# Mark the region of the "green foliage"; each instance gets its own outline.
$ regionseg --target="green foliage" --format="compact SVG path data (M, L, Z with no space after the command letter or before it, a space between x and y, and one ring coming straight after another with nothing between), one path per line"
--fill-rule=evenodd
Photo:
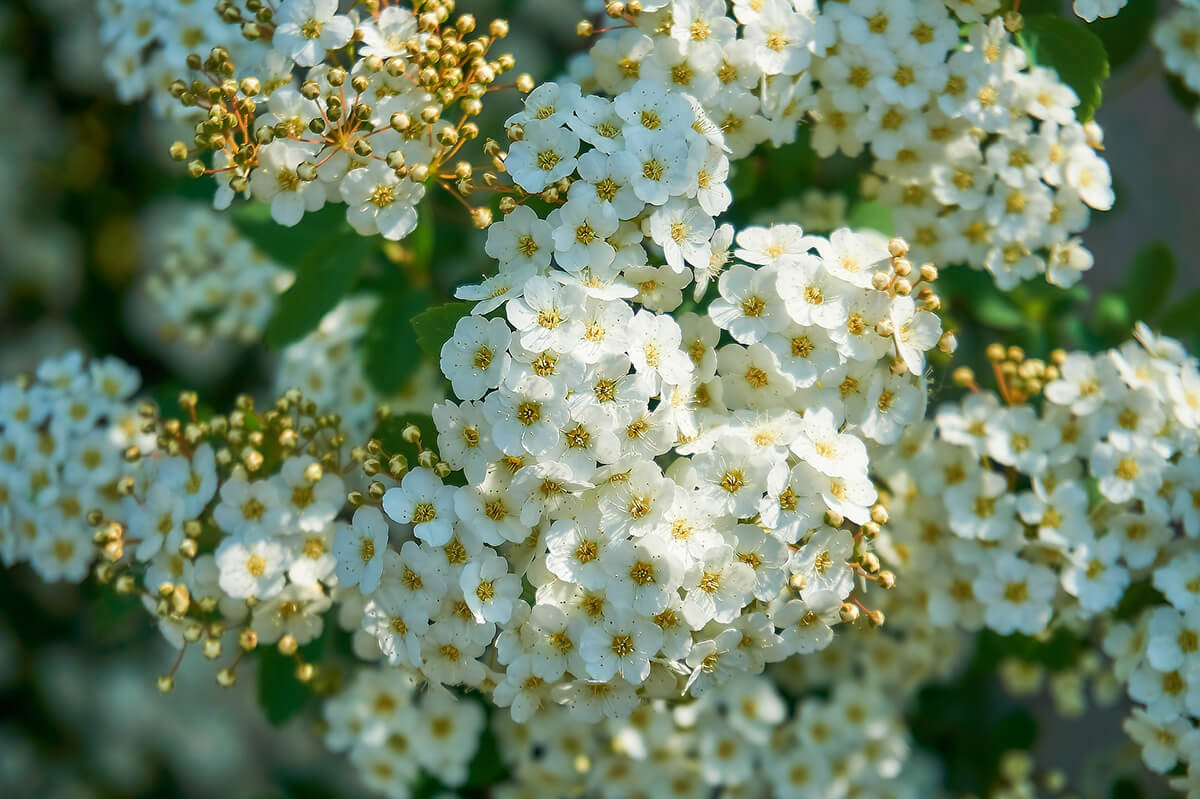
M1192 292L1176 303L1165 310L1159 322L1159 326L1162 332L1168 335L1184 338L1195 339L1200 337L1200 289Z
M1130 0L1116 17L1098 19L1088 25L1088 29L1099 37L1107 54L1110 65L1115 68L1128 62L1134 58L1149 38L1151 29L1156 17L1156 0Z
M375 389L385 396L395 394L413 374L420 364L420 354L413 346L413 323L429 304L431 295L425 288L413 291L392 292L383 298L372 315L363 337L362 354L365 373Z
M275 311L267 325L265 339L267 346L273 349L280 349L302 338L317 328L321 318L338 304L355 285L366 257L372 246L370 240L351 233L349 237L330 238L314 249L297 265L295 282L278 299Z
M353 288L368 257L374 248L373 240L357 235L345 221L342 206L329 206L304 217L301 223L291 228L284 228L271 219L268 205L260 203L238 205L232 216L235 225L260 251L278 264L295 272L295 281L279 299L266 330L266 344L273 349L280 349L303 337L316 328L321 318Z
M1101 295L1092 318L1092 325L1110 346L1128 337L1136 321L1142 321L1165 334L1177 337L1190 344L1200 338L1200 290L1193 292L1172 304L1168 305L1179 270L1177 262L1169 247L1161 242L1154 242L1145 246L1135 254L1122 285Z
M412 455L409 462L415 462L416 447L403 439L403 431L410 423L420 429L423 446L428 447L436 443L437 430L431 415L408 412L387 417L379 422L371 437L378 440L389 454L399 454Z
M889 236L894 233L894 227L891 208L875 201L866 201L857 203L853 206L847 216L847 225L854 229L868 228Z
M935 286L942 299L947 328L955 330L961 349L954 359L956 364L985 365L984 349L992 340L1021 346L1032 355L1044 356L1055 347L1074 349L1099 340L1090 329L1077 323L1079 311L1089 299L1089 292L1081 285L1066 289L1049 284L1041 276L1025 282L1008 292L1001 292L988 273L957 267L944 271Z
M264 647L259 655L258 690L258 700L269 722L274 725L280 725L288 721L302 709L310 697L309 688L295 677L296 663L292 658L281 654L273 647Z
M455 301L428 308L412 317L411 325L416 337L416 341L422 352L436 360L440 358L441 347L453 334L455 326L460 319L469 314L473 306L471 303Z
M1154 242L1145 246L1135 254L1127 273L1122 294L1133 318L1145 320L1154 319L1165 304L1177 275L1178 269L1174 256L1168 246L1162 242Z
M1103 44L1098 36L1082 24L1053 14L1038 14L1024 17L1024 26L1018 40L1034 64L1054 69L1062 81L1073 89L1080 101L1075 114L1081 122L1090 120L1101 101L1103 81L1109 77L1109 61Z

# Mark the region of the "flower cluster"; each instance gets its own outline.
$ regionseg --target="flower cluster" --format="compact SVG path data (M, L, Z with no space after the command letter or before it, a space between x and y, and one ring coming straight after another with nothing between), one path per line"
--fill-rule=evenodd
M1139 339L1098 355L1061 353L1051 365L997 348L993 355L1001 396L980 390L938 410L935 423L909 427L908 438L880 468L905 509L890 508L897 521L888 527L899 557L928 571L928 611L936 622L976 628L985 624L998 632L1036 634L1045 629L1056 614L1065 619L1088 618L1114 608L1133 579L1151 575L1162 555L1173 552L1180 534L1199 535L1200 458L1196 444L1200 421L1200 373L1176 342L1139 328ZM1186 560L1174 559L1169 573L1184 575ZM1044 399L1040 408L1030 400L1040 391ZM907 512L920 502L921 514ZM932 505L925 497L943 498Z
M1157 24L1153 32L1153 41L1161 52L1165 69L1176 76L1193 92L1200 94L1200 4L1194 0L1184 0L1182 6L1174 10L1172 14ZM1200 110L1195 119L1200 125Z
M183 206L157 213L151 226L144 290L159 338L169 341L178 339L191 348L212 343L212 339L229 339L244 344L259 342L274 308L275 298L291 284L292 274L256 249L251 242L240 234L229 219L205 207Z
M793 712L769 679L744 675L706 694L701 700L673 708L660 700L640 706L627 720L597 725L580 725L577 714L559 710L520 726L502 717L496 724L502 756L513 775L500 794L507 797L579 795L610 797L647 796L679 798L747 793L783 797L865 796L880 797L936 796L936 770L913 752L895 702L868 683L843 676L827 700L811 696L796 702Z
M289 227L330 201L347 204L346 219L361 235L400 240L416 229L417 207L431 179L451 191L470 188L472 171L469 162L450 163L463 145L480 133L472 119L482 111L482 98L499 76L514 66L511 55L487 60L488 48L508 31L502 19L492 23L487 34L471 36L476 24L471 15L461 15L448 25L454 2L425 2L418 11L393 5L360 18L339 14L336 0L285 0L276 11L260 4L252 38L269 46L264 62L270 71L238 70L228 48L214 47L207 58L189 54L186 67L197 75L192 81L174 80L169 91L186 107L200 110L191 147L179 141L171 147L174 158L189 159L190 174L218 176L217 208L226 206L240 193L269 204L274 220ZM299 89L292 80L293 67L304 71ZM212 153L212 165L194 156Z
M356 348L361 342L367 323L379 303L373 295L346 298L324 317L314 331L284 350L275 373L275 390L278 395L296 387L320 407L337 408L343 428L352 442L365 441L373 428L376 408L382 399L367 380Z
M820 156L857 155L869 146L879 179L878 198L893 209L896 228L912 243L915 258L943 264L964 263L989 270L1003 289L1042 272L1059 285L1071 285L1091 264L1091 256L1073 236L1087 225L1089 208L1108 209L1113 201L1108 165L1093 151L1099 146L1099 128L1076 121L1077 96L1049 69L1030 66L1024 51L1013 42L1000 17L985 19L1000 3L875 0L824 4L818 13L815 2L734 3L732 20L719 0L681 0L672 3L610 4L609 12L623 16L635 27L602 35L587 56L572 62L572 74L582 85L618 94L644 78L690 94L722 131L735 159L766 140L776 144L794 140L799 122L811 119L811 143Z
M566 199L543 219L528 205L516 207L489 229L487 250L501 262L499 274L458 294L477 301L442 348L441 366L459 400L434 406L438 450L384 494L382 506L392 521L411 526L413 538L388 555L381 574L343 579L370 596L365 621L389 661L418 669L430 682L492 689L494 699L521 721L554 704L595 705L611 716L627 715L637 703L639 686L698 695L733 672L760 672L765 663L827 646L835 623L859 614L849 601L857 574L890 585L895 577L879 571L868 541L883 520L868 471L866 441L891 442L924 413L924 354L935 346L952 347L934 313L933 266L912 269L903 242L838 229L829 239L807 236L795 225L759 228L715 230L710 214L720 210L721 137L681 94L641 81L610 101L566 84L547 84L530 94L504 165L519 185L560 202L564 180ZM694 272L700 299L711 276L721 274L707 312L673 315ZM492 646L502 674L491 675L481 660ZM666 264L649 265L648 245ZM595 148L578 155L582 135Z
M195 396L186 392L179 399L188 419L162 419L151 404L139 408L141 428L152 435L124 454L134 469L119 487L119 504L90 519L106 561L97 574L120 593L139 595L167 641L181 650L195 644L209 660L218 660L227 649L241 650L218 674L219 683L232 684L244 652L266 644L297 660L297 667L307 680L313 671L296 650L321 635L342 565L366 552L366 539L385 550L389 528L379 512L367 507L345 522L348 496L343 478L355 464L336 414L325 414L293 389L262 413L244 396L231 414L199 419ZM160 679L163 690L172 688L173 672Z
M401 669L365 667L358 670L352 682L342 693L326 702L323 711L326 724L325 743L332 751L345 752L366 787L394 799L407 799L411 794L411 786L422 772L451 787L461 786L467 780L467 769L477 750L486 717L480 703L437 691L418 692L419 681L416 676Z
M122 102L130 102L148 97L156 114L167 118L178 112L178 106L166 89L177 76L184 73L189 54L221 46L232 49L240 59L256 57L265 61L266 50L243 38L209 3L183 2L161 3L154 0L107 0L95 4L100 16L99 36L104 48L104 68ZM285 65L275 62L275 72L281 72Z
M73 352L41 363L34 378L21 378L0 384L0 562L7 566L27 561L44 581L82 581L97 553L92 541L95 515L117 511L121 506L120 485L130 480L130 467L123 457L123 450L147 443L135 407L128 401L141 384L137 373L114 358L85 364L82 354Z
M959 371L958 380L974 390L960 402L940 407L933 422L908 427L898 447L873 462L889 487L891 520L878 545L887 558L925 575L921 600L932 623L1034 635L1060 624L1087 631L1087 621L1108 619L1133 583L1149 586L1163 595L1164 604L1147 610L1135 624L1116 623L1103 642L1131 698L1142 706L1127 725L1152 770L1167 771L1178 761L1194 763L1200 734L1190 732L1200 712L1198 622L1192 616L1200 590L1200 556L1193 542L1200 531L1200 368L1178 343L1139 325L1136 340L1097 355L1058 352L1050 365L998 347L991 352L1001 396L979 389L970 373ZM1067 698L1081 687L1070 673L1056 691Z

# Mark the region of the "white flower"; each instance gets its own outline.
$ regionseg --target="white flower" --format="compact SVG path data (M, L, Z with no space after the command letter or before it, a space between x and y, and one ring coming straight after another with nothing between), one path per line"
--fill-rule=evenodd
M889 314L898 353L912 374L921 375L924 370L924 353L932 349L937 345L942 333L940 320L933 314L924 310L915 310L915 304L911 296L900 296L893 299Z
M543 191L546 187L571 174L575 170L580 140L572 132L549 120L545 121L534 120L525 124L522 139L511 144L505 162L505 168L515 183L528 192L535 193Z
M833 628L840 620L839 614L841 601L835 593L817 591L807 599L789 600L773 613L773 623L781 629L784 650L791 654L806 654L824 649L833 641Z
M333 551L337 561L335 572L341 586L357 586L364 595L373 594L379 585L384 566L384 556L388 550L389 530L387 522L378 508L363 506L356 510L350 525L341 525L335 534Z
M552 349L562 352L568 351L570 342L579 337L577 316L582 309L586 298L586 292L581 286L564 284L542 277L531 277L524 284L523 296L508 300L506 304L507 319L518 333L521 346L535 352Z
M636 371L650 375L658 375L666 384L679 385L687 381L691 372L691 362L680 349L682 334L676 322L668 316L658 315L643 311L638 311L628 326L626 351Z
M341 181L339 187L341 198L347 205L347 220L360 235L368 236L378 233L386 239L397 240L405 238L417 227L417 207L424 195L424 185L399 178L391 168L379 161L369 161L365 166L351 170Z
M833 477L854 477L866 475L867 455L865 444L855 436L840 432L835 424L833 413L827 408L812 408L801 419L801 434L791 442L791 449L808 464L824 474Z
M787 324L788 316L780 302L780 294L775 291L776 271L770 268L754 269L741 264L737 264L721 275L718 285L721 296L709 305L709 315L718 326L729 331L735 340L747 345L762 341L770 333L779 331Z
M698 168L698 159L695 154L701 151L693 148L686 137L671 137L649 134L639 128L626 133L626 148L613 155L624 179L633 189L638 198L649 205L662 206L672 197L683 193L693 179Z
M609 575L606 585L607 598L618 608L630 608L643 616L653 616L666 609L672 596L678 589L682 581L682 564L676 553L660 538L647 536L635 541L621 541L608 548L603 555L602 562Z
M1051 602L1055 592L1056 580L1053 572L1045 566L1032 564L1013 555L1001 555L990 560L974 582L974 592L986 609L986 620L989 627L1002 634L1018 632L1031 636L1042 631L1049 622L1052 612Z
M662 631L653 623L627 610L618 610L584 631L580 641L580 652L590 676L594 679L608 681L618 674L631 684L641 684L650 673L650 659L658 652L663 640Z
M258 153L258 165L250 175L250 190L257 199L270 203L272 218L281 225L288 227L296 225L305 213L318 210L325 204L326 190L318 181L301 179L299 172L300 165L312 158L313 153L309 145L282 139L278 139L260 147Z
M279 495L284 498L283 505L285 512L284 524L302 531L324 530L334 519L345 503L346 494L342 479L335 473L321 469L315 458L304 456L290 458L284 462L278 475L273 478Z
M324 59L326 51L340 48L349 42L354 32L354 25L350 18L337 14L338 0L285 0L274 14L275 30L272 45L292 58L301 67L313 67Z
M414 536L434 546L442 546L450 540L453 530L454 511L453 506L456 489L443 483L432 470L421 467L409 471L402 480L400 486L388 489L383 498L383 509L392 520L402 524L412 524Z
M548 549L546 565L550 572L562 579L579 585L587 589L601 589L608 583L609 571L603 558L616 541L614 536L596 525L590 525L586 528L575 520L560 520L554 522L545 536L545 543Z
M1072 566L1062 573L1062 583L1065 590L1078 598L1084 611L1093 614L1106 610L1115 606L1130 583L1129 571L1116 562L1121 552L1119 538L1110 535L1083 545L1071 555Z
M220 587L226 594L237 599L255 598L267 599L278 594L285 586L285 574L289 565L288 552L282 544L275 540L263 539L248 541L238 537L226 537L216 549L215 558L220 575L219 580Z
M169 553L176 553L184 539L183 524L187 521L183 497L173 491L168 484L159 482L151 486L143 503L126 500L128 518L128 534L130 538L141 539L133 555L138 560L145 561L155 556L160 550Z
M703 552L684 575L683 586L687 592L682 609L683 614L689 625L696 630L711 621L727 623L737 616L745 604L755 583L754 570L747 564L737 560L731 546L718 545Z
M1098 17L1110 18L1116 16L1120 10L1126 5L1127 0L1073 0L1073 10L1078 16L1088 22L1093 22Z
M507 267L515 268L531 266L540 271L549 265L553 248L552 229L548 222L541 219L528 206L518 206L488 228L485 252L500 262L502 271Z
M466 564L459 578L459 584L469 608L479 623L494 622L502 625L508 622L521 593L521 577L508 573L508 562L503 558L493 554L477 559L473 559Z
M440 361L442 372L450 379L455 393L460 399L469 401L480 399L488 390L498 387L512 365L508 349L511 330L503 319L485 319L472 315L467 315L458 320L451 338L442 345Z
M274 482L269 480L247 481L244 477L235 476L220 486L220 501L213 511L213 518L226 534L251 540L270 538L282 532L281 527L284 517L284 510Z
M784 260L777 273L777 286L779 295L785 302L788 314L795 323L804 327L816 325L829 330L839 327L846 322L845 287L841 281L830 276L819 259L809 254L801 254Z
M606 239L617 231L619 223L616 213L609 204L578 197L569 200L552 214L549 220L553 225L554 258L562 268L570 272L578 272L586 267L602 273L609 267L615 255L615 249Z
M484 416L492 426L492 438L498 448L507 455L520 456L525 453L537 456L544 455L556 446L569 415L567 407L561 400L550 381L522 369L511 369L501 390L488 394L484 402Z

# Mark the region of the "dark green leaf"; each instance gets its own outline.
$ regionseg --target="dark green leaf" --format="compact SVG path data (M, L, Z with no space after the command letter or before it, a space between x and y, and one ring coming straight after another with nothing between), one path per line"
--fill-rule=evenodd
M421 355L419 350L413 346L414 338L413 326L417 318L428 305L430 296L427 290L401 291L384 297L370 319L363 337L363 364L366 375L376 390L386 397L396 393L415 372L420 363Z
M327 205L319 211L305 214L298 224L290 228L280 225L271 218L269 205L258 201L236 205L231 213L231 217L239 232L253 243L257 249L281 266L291 269L295 268L313 248L334 234L353 234L345 219L345 206L338 204Z
M492 727L489 723L483 729L477 753L469 765L468 775L465 785L471 788L489 788L497 784L504 778L506 770L500 755L498 744L492 731Z
M265 340L270 348L279 349L303 337L316 328L322 317L344 297L355 284L371 246L370 240L350 232L332 234L313 245L300 261L295 264L296 274L295 281L279 299L274 312L267 326Z
M296 663L291 657L283 655L274 647L262 647L259 652L258 691L259 702L270 724L279 725L287 721L301 710L311 695L307 686L295 678Z
M1200 289L1191 293L1170 307L1163 313L1158 325L1162 332L1168 335L1182 338L1200 336Z
M274 726L286 722L300 711L311 697L310 687L296 678L297 661L294 657L281 654L276 647L264 646L256 650L259 663L258 670L258 699L268 719ZM299 648L298 653L301 660L308 663L316 662L324 650L327 639L337 636L336 625L326 624L321 636Z
M450 302L445 304L428 308L412 318L412 329L415 333L417 344L423 352L436 360L440 358L441 346L452 336L456 323L471 311L473 304L466 302Z
M1148 39L1156 14L1156 0L1130 0L1117 16L1110 18L1099 18L1090 24L1088 29L1097 35L1101 40L1107 53L1111 67L1116 68L1131 60L1138 52Z
M999 330L1012 330L1022 327L1026 322L1026 317L1022 310L1006 296L997 292L992 292L978 298L973 304L971 310L978 321L984 325Z
M1076 109L1077 118L1082 121L1090 120L1101 101L1101 85L1109 74L1108 58L1103 45L1099 38L1082 24L1054 15L1033 15L1024 17L1024 27L1019 39L1034 64L1054 69L1062 81L1073 89L1080 101Z
M1145 246L1136 253L1130 266L1122 293L1133 321L1141 320L1149 322L1163 307L1168 298L1178 270L1175 259L1169 247L1163 242L1155 242Z
M1128 304L1122 296L1114 292L1105 292L1098 299L1093 316L1093 323L1098 331L1103 335L1108 343L1114 344L1121 339L1126 337L1134 322Z
M891 209L883 204L871 201L865 201L857 204L852 208L847 218L848 225L855 230L866 228L874 230L886 235L892 235L894 231Z

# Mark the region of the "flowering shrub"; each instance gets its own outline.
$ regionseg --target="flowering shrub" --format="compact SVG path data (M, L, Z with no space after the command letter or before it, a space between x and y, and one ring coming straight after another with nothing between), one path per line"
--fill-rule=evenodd
M270 724L306 718L344 771L324 775L336 795L353 779L382 796L1031 796L1037 791L1106 795L1119 778L1200 797L1200 368L1194 295L1174 296L1175 259L1164 242L1139 248L1124 280L1091 298L1089 273L1122 268L1086 231L1094 212L1118 212L1111 168L1128 142L1107 141L1095 116L1110 72L1156 44L1166 77L1185 106L1198 90L1195 4L1162 14L1148 0L1059 3L988 0L615 0L601 7L513 9L520 26L447 0L221 0L215 4L143 0L80 5L90 59L46 105L69 115L100 74L146 117L139 131L116 105L50 128L84 130L66 185L109 143L118 167L153 177L116 204L93 182L58 199L139 214L82 231L86 267L7 217L0 225L27 266L0 274L21 337L0 348L0 604L0 655L23 607L99 609L156 635L161 693L192 693L198 672L229 693L250 684ZM1120 702L1122 739L1143 761L1034 773L1037 693L1046 675L1058 717ZM39 147L22 139L8 159L20 185L36 183ZM40 30L39 11L21 8L12 38ZM549 31L556 22L575 27L580 46L566 47ZM288 797L318 791L300 777L279 784ZM9 698L33 719L19 687Z

